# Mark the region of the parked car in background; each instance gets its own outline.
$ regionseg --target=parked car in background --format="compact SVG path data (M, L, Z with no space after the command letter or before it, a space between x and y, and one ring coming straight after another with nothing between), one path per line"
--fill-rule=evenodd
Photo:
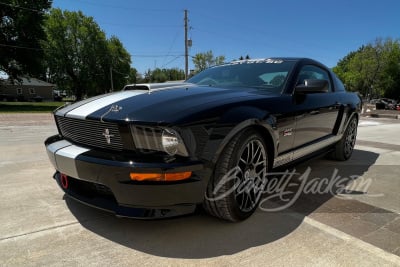
M376 109L397 110L397 101L392 99L385 98L381 98L379 99L374 99L370 101L371 104L375 104L376 105Z
M369 104L375 104L380 102L380 99L371 99L370 101L369 99Z
M63 98L61 95L55 94L54 93L53 100L56 101L61 102Z
M89 205L114 212L118 216L141 218L163 218L192 213L200 203L209 214L230 221L244 220L254 212L260 202L268 172L296 161L323 153L328 153L332 159L343 161L351 157L356 140L361 101L357 94L346 91L343 84L331 70L317 61L301 58L270 58L237 61L207 69L183 83L147 84L129 85L123 91L94 97L56 110L54 114L59 133L47 139L45 144L49 158L56 170L54 177L66 195Z
M384 98L381 99L384 104L385 102L385 109L394 110L398 109L397 108L397 101L392 99Z
M17 98L13 95L9 94L0 94L0 101L6 102L15 101L16 99Z

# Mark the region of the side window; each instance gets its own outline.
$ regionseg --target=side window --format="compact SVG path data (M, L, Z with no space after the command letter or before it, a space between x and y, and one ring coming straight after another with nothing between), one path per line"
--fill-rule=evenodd
M22 88L18 88L16 89L17 91L17 95L22 95L23 93L22 92Z
M288 73L287 71L283 72L270 72L262 74L259 76L258 77L266 84L277 87L281 87L285 81Z
M32 96L32 94L36 94L35 88L29 88L29 92Z
M303 84L305 79L320 79L327 80L329 84L329 89L330 93L332 91L332 87L330 78L328 72L316 66L310 65L307 65L303 66L299 73L297 81L297 84Z

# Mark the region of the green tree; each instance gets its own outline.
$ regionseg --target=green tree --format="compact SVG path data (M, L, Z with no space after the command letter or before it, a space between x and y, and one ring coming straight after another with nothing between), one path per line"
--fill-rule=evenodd
M169 69L163 69L157 68L153 70L150 70L150 69L146 71L144 77L143 82L150 83L162 83L168 81L173 81L184 80L185 78L185 74L183 70L175 68Z
M42 63L43 55L43 51L40 43L45 37L43 26L45 13L51 6L52 0L2 0L0 4L0 70L5 72L13 79L17 79L17 77L25 74L38 76L43 73Z
M127 84L135 84L141 82L142 78L140 74L139 74L135 68L130 68L129 75L128 74Z
M282 85L284 82L286 77L283 75L278 75L274 77L270 82L270 84L277 87Z
M131 57L121 42L116 36L112 36L107 42L107 46L109 55L106 59L110 59L107 63L109 70L111 67L113 82L113 87L119 89L123 88L126 84L130 74L131 70L130 64L131 62ZM112 75L106 75L104 76L110 78ZM110 79L107 80L111 83Z
M211 50L204 53L200 53L196 54L193 58L193 63L195 66L195 71L198 72L215 65L223 64L225 60L225 57L223 56L214 57L213 53Z
M241 57L237 60L246 60L244 59L249 60L250 58L251 57L247 54L245 58L243 56L239 56Z
M225 56L218 56L213 60L213 64L216 65L220 65L224 63L225 63Z
M169 82L170 81L175 81L184 80L185 78L185 74L183 70L181 69L175 68L171 68L173 69L165 69L165 70L167 74Z
M152 71L151 78L151 82L155 82L162 83L168 80L168 77L165 71L160 70L162 69L157 68L156 69Z
M362 46L356 51L351 52L338 62L337 66L333 68L334 71L345 84L348 89L352 91L358 91L365 96L374 97L384 96L398 99L400 95L400 44L399 40L385 39L387 40L377 39L372 45L372 43Z
M59 9L52 9L45 23L45 30L47 37L47 42L44 43L46 54L46 63L49 78L60 86L65 86L73 91L78 101L85 95L94 95L106 92L110 90L112 83L116 89L122 88L129 76L131 62L129 53L125 49L120 41L114 36L107 40L105 34L99 27L92 17L87 17L81 12L62 11ZM113 79L111 84L111 75Z
M376 84L377 88L381 89L384 97L391 98L398 100L400 100L400 41L395 41L391 39L387 39L382 45L382 58L385 63L382 67L382 71L379 73L378 80Z

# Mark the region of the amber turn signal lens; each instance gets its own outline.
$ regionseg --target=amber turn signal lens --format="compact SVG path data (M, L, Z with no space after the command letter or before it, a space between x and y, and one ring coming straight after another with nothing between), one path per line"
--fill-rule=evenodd
M192 172L188 171L189 172L169 173L130 173L130 179L134 181L178 181L190 178L192 174Z

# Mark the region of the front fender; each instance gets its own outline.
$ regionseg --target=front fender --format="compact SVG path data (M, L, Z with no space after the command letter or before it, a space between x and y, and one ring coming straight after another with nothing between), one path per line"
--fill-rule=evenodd
M277 150L276 146L278 137L278 132L276 129L276 118L268 113L267 111L248 106L242 106L233 108L225 112L220 118L213 128L209 130L210 134L210 138L204 151L209 155L205 157L210 159L213 165L217 162L223 150L233 137L245 129L252 127L260 131L269 146L272 150L273 154L272 156L277 154Z
M257 119L261 120L267 116L268 112L255 107L247 106L239 106L241 107L236 107L232 108L227 111L221 116L219 122L217 122L221 124L232 123L240 123L247 120L252 119Z

